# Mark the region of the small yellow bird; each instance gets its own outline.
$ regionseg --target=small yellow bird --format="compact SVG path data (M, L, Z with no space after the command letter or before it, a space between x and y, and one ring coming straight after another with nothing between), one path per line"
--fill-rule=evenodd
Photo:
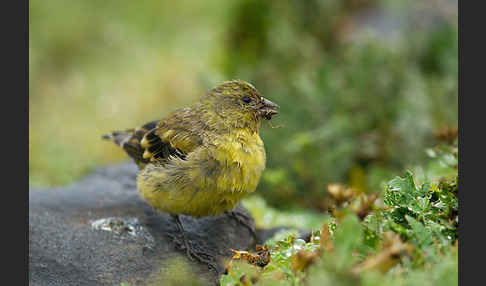
M162 120L148 123L140 128L123 131L116 131L102 137L112 140L126 151L139 167L137 186L140 195L157 210L171 214L174 218L181 233L188 256L202 260L190 247L185 238L183 226L179 218L180 214L196 217L215 216L226 212L238 219L232 211L241 199L255 191L266 163L266 157L263 143L259 135L259 125L263 119L270 120L277 112L278 105L266 99L249 83L239 80L224 82L211 89L192 106L175 111Z

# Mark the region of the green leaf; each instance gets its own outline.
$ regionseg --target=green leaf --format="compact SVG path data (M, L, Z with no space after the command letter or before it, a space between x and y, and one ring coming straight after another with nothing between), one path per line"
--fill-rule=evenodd
M353 252L358 246L362 240L363 230L359 220L354 214L350 214L343 218L341 222L337 227L334 235L334 239L336 247L336 265L338 270L344 271L349 269L356 260L356 257L353 256Z
M387 186L387 189L384 195L384 203L389 206L401 206L408 207L415 197L419 196L421 192L416 189L415 184L413 178L413 174L409 171L407 171L404 178L398 177L395 178L390 181Z
M413 232L412 237L414 238L417 245L422 248L422 247L430 245L433 241L432 234L430 230L426 229L424 225L413 218L413 217L407 215L405 216L411 227Z

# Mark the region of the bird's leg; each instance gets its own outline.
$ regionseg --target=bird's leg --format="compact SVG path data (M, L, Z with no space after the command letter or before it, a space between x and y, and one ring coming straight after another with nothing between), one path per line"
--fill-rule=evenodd
M186 251L186 255L188 256L190 260L194 261L195 258L198 261L206 264L217 272L217 268L215 264L209 259L206 259L202 257L201 256L189 243L185 235L185 232L181 221L180 220L179 215L172 215L172 216L175 220L178 230L180 233L182 237L184 247ZM200 254L204 254L206 253L202 253Z
M253 238L255 244L258 240L257 239L257 235L254 226L249 224L248 222L248 218L246 215L232 211L226 211L225 214L226 214L234 219L240 224L241 224L247 228L250 232Z
M185 236L185 232L181 221L178 215L173 215L174 220L175 219L178 230L182 237L183 243L186 250L186 254L188 255L191 260L194 260L192 256L190 254L190 246Z

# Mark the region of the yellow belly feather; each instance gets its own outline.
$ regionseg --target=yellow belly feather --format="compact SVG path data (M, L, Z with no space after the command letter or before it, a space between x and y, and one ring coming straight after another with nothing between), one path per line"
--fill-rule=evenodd
M214 216L226 211L232 210L243 197L255 191L265 166L266 158L263 143L258 134L243 130L239 130L225 136L220 136L209 145L200 147L189 154L185 160L173 159L167 164L150 164L140 171L137 181L139 192L143 198L158 210L173 214L184 214L197 217L206 216Z

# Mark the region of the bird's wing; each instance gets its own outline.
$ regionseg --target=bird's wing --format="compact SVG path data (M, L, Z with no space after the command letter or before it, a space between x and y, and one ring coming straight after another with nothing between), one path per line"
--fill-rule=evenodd
M202 144L202 139L199 132L195 132L195 124L197 125L199 121L195 120L198 116L193 113L191 109L187 108L173 112L164 119L158 122L158 125L145 134L140 144L144 150L143 159L151 161L156 161L168 159L172 156L178 157L184 160L186 155Z
M141 127L122 131L114 131L101 137L104 139L110 140L125 150L125 152L140 166L142 166L150 161L143 158L144 149L141 147L140 142L143 138L145 134L151 130L156 127L160 120L158 120L147 123Z

